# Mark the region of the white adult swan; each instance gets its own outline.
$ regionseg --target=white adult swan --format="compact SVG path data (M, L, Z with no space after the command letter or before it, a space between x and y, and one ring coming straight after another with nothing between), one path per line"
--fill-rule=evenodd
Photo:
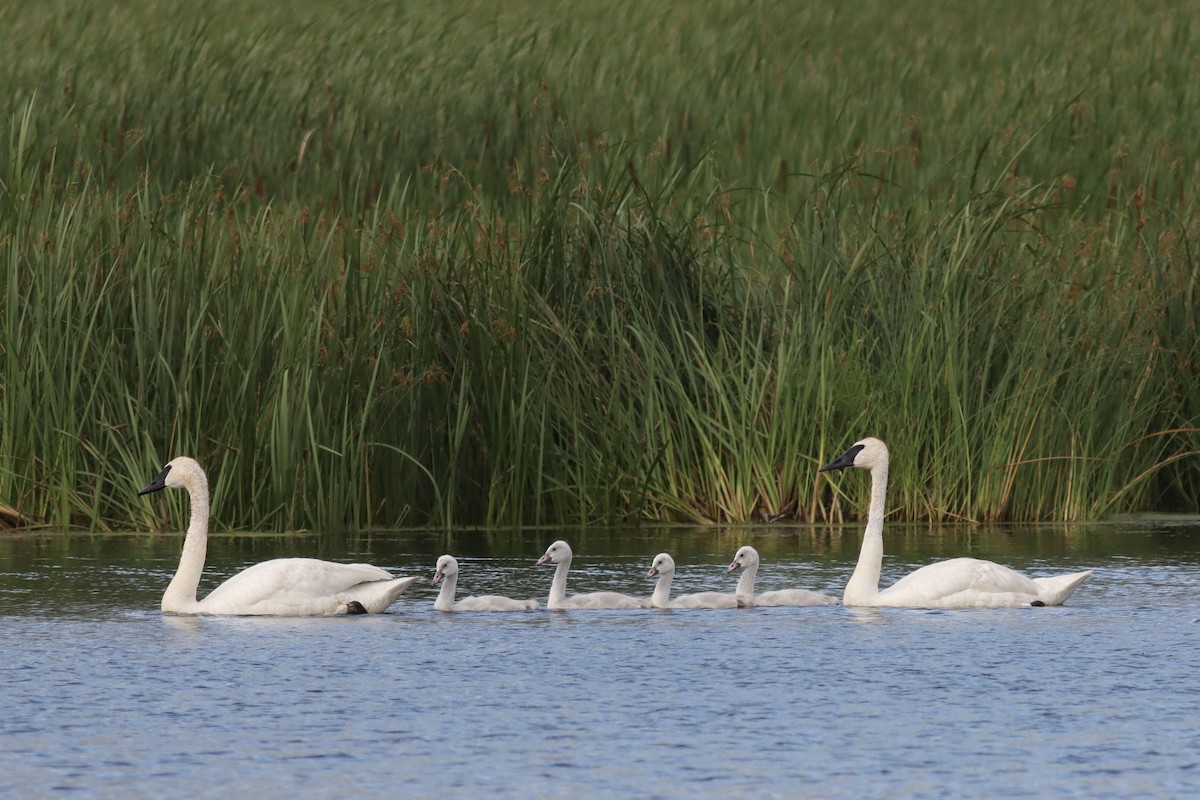
M738 599L734 594L708 591L684 595L671 599L670 592L673 578L676 568L673 558L668 553L660 553L655 558L647 574L648 578L659 577L650 599L650 607L658 609L722 609L739 607Z
M381 568L365 564L342 564L306 558L281 558L255 564L225 581L202 600L197 600L197 589L205 563L210 505L207 477L199 464L190 457L177 457L168 463L157 477L137 494L142 495L168 488L185 488L190 495L190 520L178 569L163 595L161 611L182 614L304 616L356 613L378 613L387 609L418 577L396 578Z
M1092 574L1092 570L1059 576L1031 579L1005 566L972 558L956 558L924 566L881 591L878 587L883 555L882 535L890 454L885 444L877 438L864 438L830 463L819 468L821 472L852 467L870 470L872 483L868 519L857 566L844 591L843 604L847 606L937 608L987 608L1060 605Z
M743 569L735 592L740 604L745 607L758 606L811 606L836 605L838 601L833 597L804 589L784 589L770 591L755 595L754 590L756 574L760 564L760 556L754 547L748 545L740 548L728 568L729 573L739 569Z
M554 563L556 568L547 603L548 610L565 610L570 609L587 610L644 608L649 604L647 600L620 593L605 591L573 595L568 597L566 593L566 580L573 555L571 548L565 541L560 540L551 544L545 553L538 561L538 565Z
M494 595L471 596L456 602L455 598L457 581L460 569L457 559L448 554L440 557L437 561L433 578L434 583L443 582L439 594L434 604L434 609L438 611L462 611L471 612L536 610L539 603L535 600L518 600L502 596Z

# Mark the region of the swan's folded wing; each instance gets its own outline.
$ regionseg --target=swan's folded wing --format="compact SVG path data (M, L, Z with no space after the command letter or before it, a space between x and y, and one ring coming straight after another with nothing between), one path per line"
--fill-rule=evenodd
M1039 588L1031 579L1005 566L972 558L956 558L927 565L911 573L880 593L881 605L939 608L966 608L1005 607L1024 605L1037 596Z
M996 564L971 558L955 558L926 565L903 577L894 584L881 592L893 600L905 599L913 604L935 602L965 591L976 592L1007 592L1018 591L1028 579L1018 573Z
M969 588L984 592L990 592L1038 595L1039 589L1036 583L1030 578L1008 567L990 561L977 561L971 583Z
M203 599L202 604L209 613L250 613L257 604L276 599L293 602L298 598L331 598L353 586L366 582L391 580L393 576L381 568L365 564L344 564L304 558L272 559L253 565L224 582Z

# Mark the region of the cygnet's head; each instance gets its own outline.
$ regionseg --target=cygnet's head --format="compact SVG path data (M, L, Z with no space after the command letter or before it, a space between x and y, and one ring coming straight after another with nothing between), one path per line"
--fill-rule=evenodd
M647 573L647 578L654 578L661 574L670 574L674 572L676 568L675 563L670 555L666 553L660 553L655 558L650 569Z
M163 469L153 481L138 492L139 496L159 491L166 488L186 488L190 491L199 486L207 487L207 481L204 471L195 459L185 456L179 456L167 463Z
M432 580L435 584L439 582L445 577L458 574L459 570L459 565L456 559L450 555L443 555L437 561L434 574Z
M570 562L572 555L572 551L569 545L565 541L559 540L550 545L543 556L538 560L537 565L543 565L549 563L558 564L564 562Z
M755 548L747 545L740 548L736 553L734 559L730 564L728 568L729 573L735 571L741 568L746 568L759 565L760 558Z
M884 442L874 437L867 437L856 443L831 462L819 468L819 472L838 470L852 467L870 470L879 465L886 465L888 461L888 449Z

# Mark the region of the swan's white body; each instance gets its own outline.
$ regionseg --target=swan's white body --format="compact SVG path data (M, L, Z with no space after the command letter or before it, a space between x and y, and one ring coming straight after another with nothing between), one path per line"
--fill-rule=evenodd
M660 609L722 609L739 607L738 598L733 594L710 591L681 595L671 600L670 593L671 587L676 568L673 558L668 553L660 553L654 560L647 574L648 578L658 577L655 588L650 598L649 607Z
M190 520L178 569L163 595L161 606L163 612L183 614L304 616L361 613L359 607L369 613L379 613L387 609L418 577L396 578L383 569L367 564L343 564L307 558L284 558L258 563L231 577L201 600L196 598L206 556L210 504L207 479L199 463L188 457L179 457L170 461L153 482L140 491L139 495L170 488L185 488L190 496Z
M548 610L596 610L645 608L649 602L645 599L610 591L604 591L566 596L566 579L573 556L572 550L566 542L560 540L551 544L545 553L538 561L538 565L554 563L556 568L547 603Z
M821 467L820 471L853 467L870 470L872 482L868 519L856 568L844 591L843 604L848 606L937 608L989 608L1060 605L1092 574L1091 570L1065 575L1032 579L1012 569L992 562L969 558L956 558L928 565L913 572L882 591L878 587L882 563L883 545L882 535L889 464L889 454L886 445L878 439L866 438L856 444L831 463Z
M763 606L813 606L836 605L838 600L834 597L803 589L786 589L770 591L758 594L754 593L756 575L760 565L760 556L754 547L748 545L740 548L728 568L730 572L742 570L735 593L742 607Z
M457 581L460 570L458 562L453 556L443 555L437 562L433 579L435 584L441 581L442 585L433 608L438 611L459 612L514 611L536 610L539 603L535 600L521 600L495 595L470 596L458 601L455 600Z

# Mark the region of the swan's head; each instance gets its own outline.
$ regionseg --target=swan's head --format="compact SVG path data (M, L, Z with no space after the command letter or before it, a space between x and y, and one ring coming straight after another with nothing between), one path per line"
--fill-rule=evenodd
M543 556L538 560L537 565L543 565L549 563L557 564L565 562L569 563L573 555L570 547L565 541L559 540L550 545Z
M456 559L450 555L443 555L437 561L434 574L432 580L435 584L439 582L445 577L458 574L459 570L459 565Z
M191 491L201 486L207 489L207 481L204 471L195 459L185 456L180 456L167 463L163 469L153 481L138 492L139 496L162 490L166 488L185 488Z
M759 565L760 558L755 548L747 545L740 548L735 555L734 559L730 564L728 568L729 573L735 571L741 568L746 568Z
M674 572L676 567L675 563L670 555L666 553L661 553L655 557L650 569L647 573L647 578L654 578L661 574L670 574Z
M888 449L884 442L874 437L867 437L856 443L831 462L819 468L819 472L838 470L852 467L870 470L881 465L887 466L889 456Z

